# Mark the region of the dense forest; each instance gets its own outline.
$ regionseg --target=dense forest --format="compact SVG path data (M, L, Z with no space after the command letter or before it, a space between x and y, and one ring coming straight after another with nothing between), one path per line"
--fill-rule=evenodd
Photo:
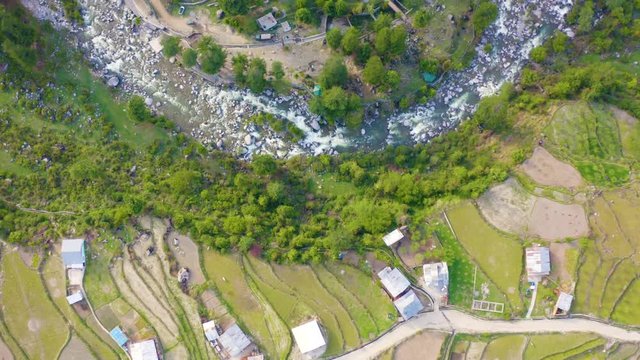
M447 200L479 196L491 184L504 180L513 166L525 159L546 111L558 100L578 98L615 104L640 118L637 52L640 36L640 1L609 0L580 2L566 19L576 27L577 35L573 40L560 32L532 52L532 60L516 86L505 86L498 95L483 99L473 119L424 145L390 147L382 151L345 153L335 156L297 156L283 161L259 154L250 162L242 162L223 152L212 152L177 130L169 119L152 114L136 96L124 104L112 100L119 96L91 77L81 54L67 45L64 35L56 33L49 24L36 22L23 8L14 5L0 8L0 237L10 242L42 247L63 236L97 235L106 238L117 238L120 230L137 216L147 213L172 219L174 227L191 234L197 241L221 250L263 250L266 258L277 261L308 262L336 256L344 249L360 250L381 246L380 236L398 225L416 225Z

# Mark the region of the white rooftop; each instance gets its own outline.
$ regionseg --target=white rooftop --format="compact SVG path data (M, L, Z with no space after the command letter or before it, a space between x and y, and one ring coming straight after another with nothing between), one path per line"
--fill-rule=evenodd
M446 262L437 262L439 263L423 264L423 275L425 282L426 286L435 288L441 291L445 291L448 286L449 280L448 267Z
M70 305L72 305L79 302L83 300L83 296L81 292L76 292L78 293L75 293L66 297L67 300Z
M390 267L386 267L377 274L381 280L382 284L389 293L391 297L395 298L399 295L410 286L410 283L406 277L396 268L392 269Z
M573 299L573 296L563 292L560 292L560 294L556 304L556 307L566 313L570 310Z
M82 247L84 243L84 239L64 239L62 242L62 253L78 252L82 251Z
M550 274L550 257L549 248L545 247L535 246L525 250L526 258L526 268L529 281L533 281L538 280L542 277Z
M215 326L215 322L212 320L202 324L205 335L208 341L212 341L216 340L219 336L219 335Z
M388 246L390 246L396 243L404 238L404 237L403 233L398 229L396 229L384 236L383 239L384 243Z
M151 340L141 341L143 342L134 343L130 345L130 352L132 360L159 360L156 349L155 342L152 338Z
M318 323L316 320L313 320L297 327L292 329L293 336L299 349L302 354L308 353L315 350L320 348L326 345L326 342L323 336Z
M277 25L277 21L271 12L257 19L257 21L259 25L262 29L263 31L267 31Z

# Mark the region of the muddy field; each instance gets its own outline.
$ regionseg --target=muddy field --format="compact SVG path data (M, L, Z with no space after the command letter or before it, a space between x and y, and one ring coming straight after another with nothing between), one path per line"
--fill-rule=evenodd
M585 212L582 206L575 204L564 204L541 197L530 195L515 179L511 178L501 184L493 187L480 197L477 203L483 215L488 222L500 230L518 235L523 237L532 236L541 238L545 240L562 240L566 238L575 238L589 235L589 227Z
M84 360L95 359L95 358L85 343L81 341L78 337L74 335L69 342L65 347L61 353L59 359L64 360Z
M439 358L440 350L446 338L446 334L438 332L423 332L411 338L397 347L394 353L394 360L436 360Z
M524 172L536 182L542 185L563 187L571 189L581 186L583 182L581 175L575 168L568 164L558 160L551 155L547 150L542 147L536 147L531 157L523 163L521 167Z
M200 265L198 250L198 247L196 243L188 237L175 232L170 232L167 237L168 245L180 267L187 267L190 271L190 276L189 283L197 285L201 284L205 282L205 278ZM175 245L175 239L177 239L177 245Z
M14 358L10 350L4 342L0 339L0 360L13 360Z

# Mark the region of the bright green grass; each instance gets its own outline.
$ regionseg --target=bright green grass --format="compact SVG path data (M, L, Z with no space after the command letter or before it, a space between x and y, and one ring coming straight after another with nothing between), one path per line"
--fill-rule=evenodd
M563 352L546 357L545 359L552 360L560 360L571 359L577 356L587 356L593 359L592 355L586 353L592 351L596 348L605 344L607 340L599 338L597 338L588 342L576 347Z
M85 291L94 308L97 309L119 297L117 289L110 275L109 266L111 256L106 250L98 251L93 249L97 247L90 247L87 251L87 257L88 259L84 277L84 283ZM94 260L92 254L98 254Z
M333 175L328 174L324 174L316 177L315 184L316 189L329 196L339 196L353 194L357 192L357 188L350 182L346 182L337 180Z
M66 293L64 287L66 281L62 262L59 256L55 255L51 255L44 264L42 273L48 292L52 299L64 316L71 324L75 332L83 342L85 342L92 351L101 359L118 359L120 354L124 359L125 355L121 351L117 350L115 344L111 347L106 343L90 328L86 324L73 309L68 304L66 298Z
M69 330L64 320L46 295L46 291L37 272L26 266L17 252L12 252L3 256L2 263L3 278L2 290L3 300L2 298L4 320L10 332L31 359L55 359L65 344L69 334Z
M633 280L637 275L636 266L628 259L621 262L616 268L603 290L600 309L599 316L606 319L610 318L617 300L621 297L624 290Z
M247 283L244 275L244 271L237 256L229 255L222 255L213 251L203 251L203 258L204 260L203 265L210 281L212 281L220 295L229 306L233 316L243 323L247 329L263 348L271 357L278 358L283 354L279 353L277 348L271 337L269 329L269 324L265 323L264 310L260 303Z
M523 335L508 335L506 336L498 337L490 342L484 350L483 358L492 360L497 359L503 359L507 360L512 359L518 359L522 358L522 354L527 338Z
M625 293L624 296L614 309L611 318L615 321L624 324L635 325L640 324L640 312L638 309L638 300L640 297L640 282L637 278L630 286Z
M475 206L468 202L454 208L447 213L457 237L467 251L478 264L480 268L496 285L507 297L516 312L522 310L523 306L519 291L522 268L523 247L517 240L508 237L498 232L484 221Z
M11 155L7 152L3 150L0 150L0 170L6 171L12 174L19 176L23 176L28 174L32 171L24 167L11 161Z
M591 341L597 338L595 335L584 333L568 333L564 334L534 335L530 336L530 340L525 352L524 357L525 360L537 360L545 358L548 356L565 352L578 347Z

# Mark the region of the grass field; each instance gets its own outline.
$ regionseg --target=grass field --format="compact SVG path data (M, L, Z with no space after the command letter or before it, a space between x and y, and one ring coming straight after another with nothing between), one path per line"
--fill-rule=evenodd
M483 358L488 359L521 359L527 341L527 337L523 335L509 335L500 337L490 341L484 351Z
M539 360L555 354L560 354L576 348L593 340L598 338L594 335L583 333L570 333L566 334L533 335L532 335L526 350L524 354L524 359L529 360Z
M3 317L10 333L18 342L30 359L55 359L65 344L69 335L69 330L63 318L51 302L37 272L26 266L16 251L4 254L2 261L2 268L4 279L2 286Z
M523 245L516 240L498 232L484 221L476 207L471 203L467 202L452 209L447 213L457 237L465 249L488 277L500 290L507 298L516 313L522 311L523 305L520 295L521 274L523 267Z
M97 249L93 247L89 247L87 253L87 257L92 259L87 262L87 266L85 272L84 281L85 291L92 304L96 309L116 299L119 295L116 287L111 278L109 270L109 265L112 255L105 249ZM95 259L92 255L96 255Z

